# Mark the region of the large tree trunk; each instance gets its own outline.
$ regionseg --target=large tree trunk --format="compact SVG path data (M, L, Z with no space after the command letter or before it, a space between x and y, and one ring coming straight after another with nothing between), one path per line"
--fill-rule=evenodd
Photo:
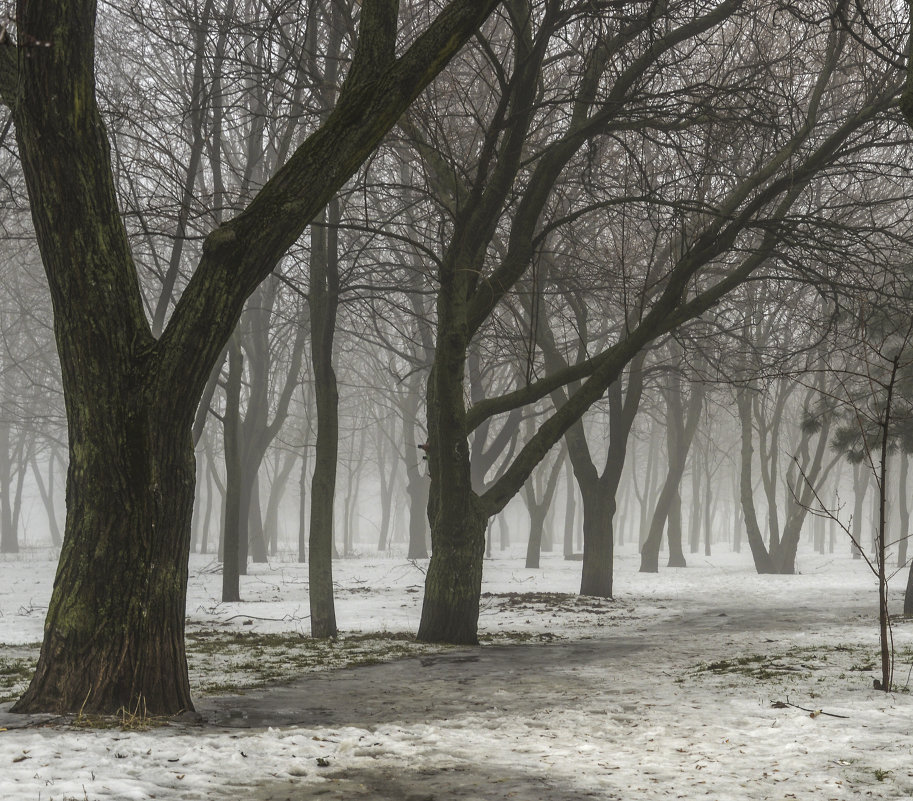
M578 485L583 501L583 556L580 591L580 595L611 598L613 589L614 541L613 534L613 521L616 505L615 492L605 492L601 486L601 481L580 481L578 475Z
M429 501L429 516L431 520L432 553L425 582L425 592L418 638L422 642L443 642L455 644L477 644L479 607L486 530L488 519L477 496L466 484L466 490L454 490L453 486L442 485L438 492L433 484ZM466 468L467 482L469 477L467 455Z
M188 416L175 420L170 406L159 402L134 384L135 376L122 376L122 380L68 389L67 402L70 409L70 463L67 482L68 507L65 538L45 627L45 637L33 680L13 710L23 712L43 710L109 712L122 708L162 715L192 709L184 646L185 595L195 469ZM140 581L117 580L122 576L145 577Z
M429 435L427 455L432 481L429 495L428 516L431 526L432 553L426 577L424 600L418 636L420 641L476 645L482 572L488 516L473 488L464 399L464 373L466 361L465 315L463 277L444 272L438 304L437 345L427 391L427 418Z

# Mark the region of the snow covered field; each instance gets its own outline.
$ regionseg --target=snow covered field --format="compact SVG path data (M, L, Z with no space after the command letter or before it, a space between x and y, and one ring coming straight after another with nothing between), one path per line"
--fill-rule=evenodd
M541 571L525 570L519 554L486 560L480 649L427 648L395 633L416 631L420 610L424 566L381 556L336 561L337 618L344 635L335 646L308 641L307 568L289 560L254 566L243 582L241 604L219 604L220 577L207 557L193 556L188 604L191 674L206 724L177 723L142 730L96 729L61 724L0 731L0 799L353 799L626 799L800 799L913 798L913 679L913 623L895 623L897 693L885 694L871 688L877 672L876 584L864 565L847 557L800 555L801 576L756 576L747 553L692 558L690 568L641 576L635 554L621 552L616 567L615 600L576 599L580 564L545 555ZM0 696L12 697L37 649L55 568L52 553L36 552L0 562ZM899 612L904 576L898 575L892 599ZM0 727L14 725L12 716L0 714ZM272 683L281 678L297 679L283 688ZM231 687L257 687L231 696Z

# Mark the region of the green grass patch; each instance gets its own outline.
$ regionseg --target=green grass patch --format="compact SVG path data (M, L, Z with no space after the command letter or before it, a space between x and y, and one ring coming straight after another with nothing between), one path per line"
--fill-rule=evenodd
M871 687L870 677L858 675L876 670L879 663L876 650L870 647L858 645L837 644L811 647L796 647L785 651L749 654L707 663L700 663L692 667L689 672L690 676L742 677L755 681L778 685L790 685L811 680L819 685L831 682L861 682L860 686ZM816 689L808 688L809 694L817 695L821 690L820 686ZM896 664L901 665L900 653Z
M38 659L39 644L32 646L18 646L8 649L4 649L5 653L0 654L0 703L16 700L25 691L32 677Z
M385 632L341 635L335 639L321 640L297 634L259 634L255 632L224 632L199 629L187 631L187 651L192 691L198 694L216 694L291 680L309 672L383 663L402 658L441 652L446 646L418 643L412 634Z

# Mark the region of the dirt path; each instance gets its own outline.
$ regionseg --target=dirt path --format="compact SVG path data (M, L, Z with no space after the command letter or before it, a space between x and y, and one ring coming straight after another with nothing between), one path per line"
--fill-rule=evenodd
M623 691L622 668L634 661L669 670L686 665L669 664L666 653L675 653L676 661L713 658L715 650L726 650L729 635L757 632L759 649L766 642L775 644L777 631L813 630L859 614L857 607L822 609L790 606L772 609L705 607L658 622L633 636L614 636L610 626L602 637L528 645L498 645L453 650L441 654L309 675L290 683L248 690L241 694L202 698L196 706L206 726L244 728L275 726L356 726L364 728L396 722L409 723L448 718L476 707L506 707L516 714L528 714L561 702L564 695L578 697L589 692L616 694ZM593 673L582 669L604 664L606 673L592 685L576 682L563 690L556 676L580 669L591 682Z
M246 728L299 726L335 729L350 726L370 730L386 725L408 726L432 721L446 728L448 720L467 714L520 716L528 719L575 706L613 709L612 718L621 725L638 720L643 703L643 671L654 672L659 682L673 680L699 661L733 655L733 644L749 632L757 632L755 651L777 650L778 632L820 629L858 614L858 609L818 609L785 606L773 611L746 606L738 608L694 608L654 624L633 636L614 636L609 626L603 637L532 645L487 646L383 664L309 675L289 684L247 691L243 695L203 698L197 706L206 727ZM329 764L320 775L329 780L315 787L308 797L335 800L368 799L407 801L454 799L576 801L587 796L554 782L548 774L490 769L486 764L445 764L438 768L427 764L420 768L345 768ZM287 788L281 783L254 788L252 798L282 800ZM616 797L602 793L597 796L606 801Z

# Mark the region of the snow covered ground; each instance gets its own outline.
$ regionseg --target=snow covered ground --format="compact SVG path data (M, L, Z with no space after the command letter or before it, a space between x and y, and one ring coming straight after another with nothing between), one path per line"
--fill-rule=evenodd
M419 618L424 565L381 556L336 561L337 618L345 636L334 646L308 640L306 568L290 560L255 566L242 583L242 604L219 603L220 577L207 557L193 556L188 606L191 673L205 725L171 724L138 731L58 725L0 730L0 797L3 801L69 799L496 799L567 801L574 799L913 799L913 679L913 623L895 623L897 693L886 694L872 689L877 670L876 584L864 565L847 557L800 555L801 576L756 576L747 553L692 557L690 568L639 575L637 555L622 550L617 563L615 600L577 599L580 563L545 555L541 571L526 570L518 553L486 560L481 628L486 642L478 650L422 647L395 633L414 632ZM36 654L55 566L50 552L35 552L0 561L0 696L13 697ZM891 602L899 612L904 576L898 574ZM296 679L291 685L275 686L276 678Z

